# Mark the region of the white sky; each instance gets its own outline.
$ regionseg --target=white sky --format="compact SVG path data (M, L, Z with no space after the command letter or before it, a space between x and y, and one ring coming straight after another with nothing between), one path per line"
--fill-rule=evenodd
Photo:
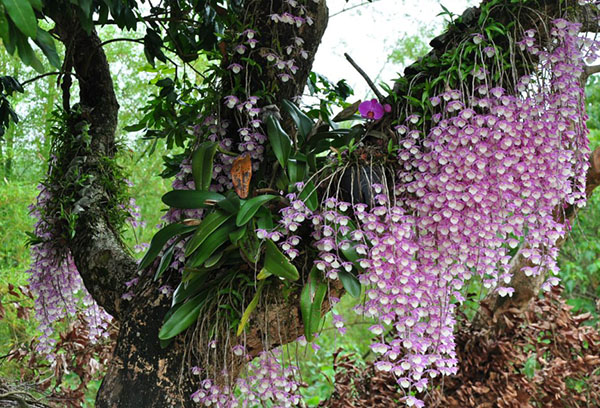
M399 38L406 34L415 34L421 25L437 27L436 33L440 33L444 25L444 16L435 16L443 11L440 5L440 0L373 0L373 2L336 15L341 10L367 1L361 0L327 0L331 17L321 45L317 53L313 70L325 76L334 83L341 79L345 79L355 89L355 99L365 99L370 91L366 83L342 55L347 52L375 83L384 82L391 84L391 80L401 71L401 67L387 63L387 58ZM459 15L470 5L479 2L472 0L441 0L442 4L452 12Z

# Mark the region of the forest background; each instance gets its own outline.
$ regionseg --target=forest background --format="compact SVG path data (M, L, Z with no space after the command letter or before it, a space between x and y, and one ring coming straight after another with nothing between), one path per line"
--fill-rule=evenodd
M17 126L11 125L0 143L0 380L24 384L33 393L42 386L55 398L82 402L84 406L92 406L102 373L90 371L88 381L82 389L81 373L69 369L57 370L32 352L37 324L32 315L33 303L27 291L30 257L27 242L35 220L29 215L28 208L38 193L37 186L46 171L50 146L49 137L52 113L61 98L55 76L51 75L25 84L27 93L14 95L13 101L22 120ZM128 229L126 239L131 250L140 256L156 230L164 206L155 198L170 190L170 180L161 178L163 156L167 151L160 140L155 146L123 128L137 122L142 113L139 104L148 94L158 94L157 82L173 73L172 69L160 64L153 67L147 63L140 45L127 41L117 41L124 34L108 27L99 32L103 41L113 41L105 48L109 60L117 62L113 64L116 92L121 105L119 113L121 153L118 160L131 185L130 192L140 210L142 224ZM590 312L594 318L588 322L598 327L600 284L600 192L596 192L590 199L586 208L579 213L568 240L562 248L559 262L564 297L575 315ZM303 391L308 406L315 406L332 394L334 373L333 356L339 349L354 353L365 361L372 359L369 347L370 339L367 328L371 324L349 312L346 316L348 331L346 336L340 338L329 319L314 347L302 352L298 360L306 387ZM428 51L427 40L443 30L445 9L438 8L442 15L434 22L427 20L427 24L415 24L419 29L399 39L380 41L384 56L383 61L387 72L401 72L403 67ZM592 150L600 144L600 81L592 76L586 88L591 146ZM382 18L381 14L371 16L386 0L374 0L372 4L340 2L339 18L332 9L333 20L364 13L363 19ZM0 71L23 80L36 77L36 73L0 48ZM356 79L350 84L357 89L349 100L369 99L366 86ZM73 334L74 321L63 321L64 353L70 353L67 333ZM535 360L524 365L527 375L532 375L537 366ZM94 348L87 357L100 360L101 352ZM320 62L318 54L314 70L318 72L327 63ZM33 356L26 364L15 356L20 354ZM337 44L337 50L348 49L352 55L351 44ZM385 71L371 73L378 80L384 79ZM129 31L128 38L139 38L144 34ZM333 85L342 79L342 75L328 78ZM198 60L196 68L201 71L203 62ZM456 5L457 11L464 9L464 4ZM322 47L320 54L328 53L327 47ZM344 297L343 302L356 301Z

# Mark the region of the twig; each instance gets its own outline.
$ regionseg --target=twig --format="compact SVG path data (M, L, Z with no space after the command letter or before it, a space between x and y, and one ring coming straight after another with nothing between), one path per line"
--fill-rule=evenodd
M356 5L351 6L347 8L343 8L343 9L329 16L330 19L345 12L352 10L352 9L367 5L369 5L382 0L369 0Z
M47 76L54 75L59 75L63 72L57 71L55 72L51 72L42 74L27 80L21 83L22 88L23 87L28 84L43 78Z
M365 80L369 86L373 91L380 101L384 101L384 97L381 93L377 88L373 82L368 76L357 64L347 53L343 53L345 57L348 61L358 72Z

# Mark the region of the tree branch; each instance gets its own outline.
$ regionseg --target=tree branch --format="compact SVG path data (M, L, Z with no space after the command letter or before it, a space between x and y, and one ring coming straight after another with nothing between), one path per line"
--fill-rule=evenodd
M343 53L345 57L348 61L357 71L365 80L369 86L373 91L379 100L379 101L383 101L384 97L373 82L369 77L347 53Z
M55 72L51 72L42 74L29 79L21 83L21 87L22 85L23 87L30 83L34 82L45 77L53 75L60 75L64 73L61 71L57 71Z
M82 114L89 123L90 148L81 150L87 152L76 158L81 172L88 175L87 182L75 187L78 200L71 210L78 214L74 238L68 243L76 265L88 290L97 303L114 316L118 318L121 313L122 305L121 295L124 290L124 283L135 274L137 267L136 263L124 246L118 233L109 222L106 205L109 195L101 182L106 176L102 171L102 163L108 158L112 158L116 152L115 133L117 126L118 107L108 63L99 38L94 29L88 34L81 25L74 8L66 8L50 15L56 24L56 30L66 47L67 62L72 66L78 79L81 110Z

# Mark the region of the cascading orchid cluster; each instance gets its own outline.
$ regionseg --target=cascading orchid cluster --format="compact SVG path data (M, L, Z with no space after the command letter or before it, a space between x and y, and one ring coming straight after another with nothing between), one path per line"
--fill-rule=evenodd
M56 226L61 220L45 213L45 209L52 198L52 192L42 184L37 187L40 191L36 204L30 206L31 214L39 219L34 228L35 235L42 241L31 246L32 263L28 271L30 287L35 299L35 313L39 323L38 329L41 333L37 340L36 351L46 355L49 361L53 362L55 358L53 351L56 341L52 336L54 332L54 324L63 318L76 316L78 309L82 309L87 325L88 337L92 343L100 338L108 335L108 325L113 318L95 303L85 287L68 248L60 243L60 239L56 234Z
M298 385L295 379L299 375L297 367L293 366L282 367L282 353L279 348L268 352L263 352L247 365L245 377L236 379L236 390L242 394L239 398L229 387L219 386L209 379L203 380L199 389L191 395L193 401L205 406L212 406L222 408L229 408L267 406L275 408L288 408L299 404L300 398L298 392ZM244 347L239 345L233 348L233 353L238 356L246 357Z
M389 227L372 242L364 278L375 285L368 293L369 300L363 311L396 328L395 340L373 344L374 351L383 355L377 367L386 371L397 370L398 381L404 388L422 390L427 383L426 376L451 373L457 370L453 336L453 297L459 302L464 299L459 291L472 276L478 276L485 287L498 291L501 296L512 295L510 262L517 249L529 263L522 271L528 276L549 272L556 273L557 240L565 234L565 227L555 216L566 205L582 205L585 200L585 177L589 152L580 75L582 71L582 39L577 37L578 25L561 19L553 22L552 36L557 46L546 52L535 41L533 31L528 31L521 45L539 59L540 71L535 79L527 76L518 80L516 96L499 87L488 87L484 76L474 98L465 97L457 90L449 90L431 100L442 113L434 116L435 124L425 137L410 121L397 128L401 139L398 155L401 166L396 193L397 204L409 215L397 225L387 217L384 221ZM551 276L544 285L546 289L558 283L558 278ZM409 405L421 405L422 401L412 400ZM383 328L376 326L373 331L380 334Z

